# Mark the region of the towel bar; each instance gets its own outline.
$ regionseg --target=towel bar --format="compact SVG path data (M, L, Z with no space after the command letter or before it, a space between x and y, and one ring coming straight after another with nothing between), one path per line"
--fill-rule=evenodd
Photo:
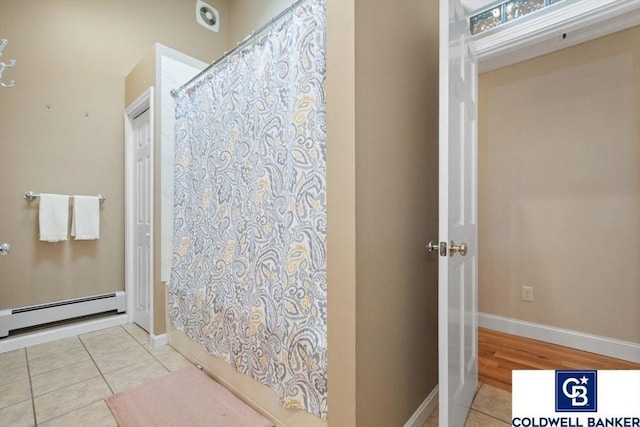
M31 191L24 193L24 197L26 200L31 202L40 197L40 194L37 194ZM99 202L102 203L106 200L106 199L107 198L100 194L97 195L98 199L99 197ZM71 199L73 199L73 196L70 196Z

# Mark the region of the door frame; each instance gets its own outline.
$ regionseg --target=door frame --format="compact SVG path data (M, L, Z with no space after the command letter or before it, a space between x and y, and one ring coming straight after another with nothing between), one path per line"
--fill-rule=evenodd
M153 337L154 313L154 235L154 161L155 142L154 127L154 87L151 86L126 108L124 114L125 142L125 290L127 297L126 309L128 323L133 323L133 315L134 311L133 296L135 280L134 237L134 204L135 196L134 173L135 146L134 142L133 123L134 119L148 109L150 114L149 122L151 144L150 149L151 160L150 165L150 184L151 192L150 197L151 227L150 246L151 250L150 263L150 286L151 290L150 301L150 328L149 335Z
M478 58L479 73L487 72L549 53L611 34L640 24L640 4L635 0L600 0L596 2L586 2L560 3L550 6L546 12L524 18L521 22L515 21L473 36Z

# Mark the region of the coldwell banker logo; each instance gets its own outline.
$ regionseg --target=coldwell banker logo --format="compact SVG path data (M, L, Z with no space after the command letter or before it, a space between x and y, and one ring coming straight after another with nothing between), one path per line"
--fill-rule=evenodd
M640 427L640 370L561 370L557 371L547 370L516 371L512 371L512 414L511 423L512 427Z
M555 408L556 412L597 412L597 371L556 371L555 382Z

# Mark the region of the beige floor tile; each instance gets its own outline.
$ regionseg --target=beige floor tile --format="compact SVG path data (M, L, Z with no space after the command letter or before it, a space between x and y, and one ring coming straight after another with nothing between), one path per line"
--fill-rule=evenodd
M106 341L112 340L116 340L119 338L125 338L130 337L126 330L119 326L115 327L92 332L87 334L79 335L80 340L88 347Z
M117 424L105 402L102 400L73 411L39 425L45 427L76 427L80 426L95 427L117 427Z
M0 366L0 384L5 385L21 380L28 379L29 373L27 366L26 358L24 362L18 362L10 364L7 364L7 366Z
M146 332L144 329L135 323L127 323L120 326L121 328L130 333L132 332L130 331L140 330L144 332Z
M137 386L147 381L168 373L169 371L156 360L150 360L142 363L122 368L104 375L105 379L115 394L116 393Z
M26 349L27 355L30 362L36 359L45 357L50 358L58 357L58 356L85 349L77 336L72 337L33 346Z
M87 361L57 369L38 375L32 376L32 387L34 396L38 396L67 386L100 376L100 373L92 360Z
M126 324L122 326L127 332L141 344L148 344L150 341L149 334L143 329L137 325L132 323L133 324Z
M32 401L28 400L2 409L0 409L0 426L22 427L35 426Z
M0 408L4 408L26 400L31 400L31 388L28 378L4 385L0 385Z
M126 352L141 346L135 339L125 332L123 333L126 335L106 336L101 340L92 340L85 342L87 349L93 358L103 357L109 354L116 353Z
M108 397L112 393L102 377L98 377L38 396L34 398L37 422L39 424Z
M94 356L94 359L98 367L103 374L114 371L121 368L153 360L153 357L140 345L136 342L136 346L117 352L106 354L99 356Z
M172 351L157 355L154 355L168 370L172 372L187 366L191 366L193 364L177 352L171 348Z
M509 424L474 410L470 410L469 414L465 423L465 427L503 427L511 425Z
M439 426L439 422L438 417L437 415L431 415L427 420L423 426L424 427L437 427Z
M0 353L0 369L3 369L7 367L11 366L15 364L26 363L26 355L24 349L20 349L4 353Z
M25 379L28 379L27 361L24 349L17 350L0 354L0 385L7 385L11 383Z
M173 348L168 345L164 345L156 347L153 347L149 344L143 344L143 347L153 355L156 356L164 354L176 352Z
M512 408L511 403L511 393L485 384L483 384L477 394L472 404L472 408L478 411L508 423L512 422L511 421Z
M90 356L84 348L73 351L69 353L63 353L55 355L51 357L41 357L31 361L29 361L29 368L31 376L35 376L54 370L90 360Z
M108 328L95 331L85 334L79 335L79 338L84 341L95 339L102 339L107 336L121 336L127 334L125 330L120 326L116 326L114 327Z

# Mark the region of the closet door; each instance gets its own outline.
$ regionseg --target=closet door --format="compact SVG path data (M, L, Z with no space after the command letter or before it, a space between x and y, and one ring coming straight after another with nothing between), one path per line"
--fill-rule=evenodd
M463 426L472 402L477 385L477 165L477 137L476 133L477 111L477 66L469 28L460 0L440 0L440 29L439 192L439 404L440 426L459 427Z
M133 263L134 284L133 291L133 321L151 334L152 264L151 260L152 252L151 248L152 216L152 172L150 111L146 110L135 118L132 123L134 150L134 159L133 186L134 190L133 211L134 222L133 231L134 246Z

